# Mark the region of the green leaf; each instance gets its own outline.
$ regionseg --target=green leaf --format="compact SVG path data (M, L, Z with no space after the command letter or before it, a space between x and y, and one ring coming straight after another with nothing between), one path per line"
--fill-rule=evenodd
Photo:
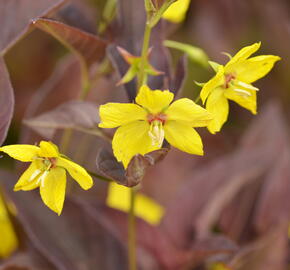
M190 60L199 64L203 66L204 67L208 67L208 57L207 55L201 48L193 46L192 45L174 41L169 40L165 40L164 43L165 46L171 48L177 49L187 54Z

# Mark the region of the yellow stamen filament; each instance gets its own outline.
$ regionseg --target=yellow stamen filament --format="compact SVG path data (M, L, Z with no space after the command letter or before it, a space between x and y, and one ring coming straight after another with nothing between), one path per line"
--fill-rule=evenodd
M39 176L39 175L42 171L38 169L37 170L33 172L33 173L29 179L28 181L30 182L34 180L35 178Z
M40 184L43 188L45 184L45 180L49 172L49 170L48 170L44 171L44 172L39 178L37 182L37 184Z
M251 95L252 94L247 91L248 90L239 89L232 89L237 92L237 94L241 95L242 96L248 96L246 97L251 96Z
M248 90L259 91L259 90L258 88L253 86L253 85L248 84L238 80L235 80L235 84L240 86Z

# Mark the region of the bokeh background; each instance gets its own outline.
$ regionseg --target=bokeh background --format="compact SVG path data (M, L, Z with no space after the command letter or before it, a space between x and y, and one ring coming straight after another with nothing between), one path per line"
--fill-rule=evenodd
M289 146L290 62L290 1L284 0L192 0L185 21L175 24L164 20L159 24L152 41L154 49L158 50L162 40L167 39L188 43L203 49L214 62L225 63L228 58L220 52L227 52L233 55L242 47L261 41L262 45L259 54L275 54L282 58L268 76L260 80L255 84L260 90L258 94L258 116L254 115L232 103L230 107L230 118L221 132L213 136L205 129L199 130L204 142L205 157L194 157L172 148L163 161L148 169L142 183L142 192L154 199L165 208L165 215L159 226L152 226L141 220L138 221L138 254L140 269L193 269L283 270L289 269L289 250L288 229L290 218L290 150ZM94 188L88 192L80 191L74 184L70 185L63 215L58 218L43 207L37 193L12 193L12 187L23 168L5 156L0 162L4 193L13 206L12 219L19 238L19 249L12 256L0 261L0 269L80 269L100 269L105 270L126 269L126 214L104 207L108 184L96 179ZM23 124L23 120L54 109L60 104L77 98L81 89L80 64L76 55L72 53L55 38L39 29L32 29L5 53L4 57L15 93L15 111L5 144L22 143L34 143L44 137ZM144 26L144 6L142 0L123 0L118 2L116 16L101 37L110 43L123 46L132 53L139 54ZM106 1L94 0L71 0L45 15L95 35L101 22ZM1 37L9 37L9 29L15 29L17 22L24 22L17 31L21 32L30 20L43 14L43 10L48 9L58 1L40 1L38 7L31 1L0 0ZM120 78L112 66L108 73L93 81L88 100L100 104L110 101L127 102L126 88L115 85ZM78 132L74 132L66 154L96 172L96 157L103 140ZM186 65L186 77L178 95L194 99L201 90L193 81L204 82L213 76L213 71L187 59ZM169 61L171 71L178 68L178 60L183 57L182 52L161 48L167 58L151 58L154 65L160 69ZM53 140L59 142L62 131L56 130ZM77 147L82 141L82 151ZM124 24L130 26L120 30ZM12 171L17 170L16 176Z

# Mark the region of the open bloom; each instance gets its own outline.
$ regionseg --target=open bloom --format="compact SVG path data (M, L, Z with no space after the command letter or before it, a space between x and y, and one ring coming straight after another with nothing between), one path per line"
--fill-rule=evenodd
M65 197L66 183L66 171L75 179L82 188L86 190L92 187L93 183L91 176L86 171L83 167L73 162L59 153L57 146L50 142L41 141L39 147L34 145L11 145L0 147L0 151L3 151L13 158L25 162L31 162L31 164L28 168L22 175L14 187L14 191L22 190L25 191L32 190L39 187L41 196L43 201L48 207L59 215L61 214Z
M272 55L262 55L248 58L259 49L261 43L256 43L254 44L243 48L224 66L212 62L212 64L216 70L216 75L204 85L201 91L201 98L204 104L206 101L206 109L213 114L214 119L208 126L209 131L212 133L218 132L226 121L228 117L229 109L228 99L237 103L241 106L256 114L257 103L256 102L256 94L259 89L253 86L252 83L266 75L273 67L276 61L280 60L280 57Z
M189 99L185 98L177 100L172 103L174 96L170 91L152 90L145 85L141 87L136 99L136 104L114 103L110 103L100 106L100 114L101 122L98 127L105 128L112 128L119 127L116 132L113 139L112 144L114 154L118 161L123 162L124 167L127 167L132 157L137 154L144 154L161 148L165 137L165 139L173 146L185 152L198 155L203 155L203 148L201 138L193 128L207 126L212 117L206 110Z

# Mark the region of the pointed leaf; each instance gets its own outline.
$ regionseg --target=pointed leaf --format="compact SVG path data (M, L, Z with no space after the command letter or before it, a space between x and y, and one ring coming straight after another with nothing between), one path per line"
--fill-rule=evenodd
M41 18L33 21L34 26L46 32L54 37L62 43L66 47L74 52L82 58L88 66L92 65L96 62L100 61L104 58L107 42L101 39L96 36L78 29L54 20Z
M97 128L98 121L98 107L94 103L81 101L70 101L57 107L53 110L42 114L33 118L28 119L23 122L45 138L52 139L57 129L61 129L70 128L80 130L86 129L88 133L94 133L93 128Z
M13 115L14 105L14 95L12 87L8 73L3 59L1 57L0 62L0 115L0 144L1 146L6 137L9 126Z

